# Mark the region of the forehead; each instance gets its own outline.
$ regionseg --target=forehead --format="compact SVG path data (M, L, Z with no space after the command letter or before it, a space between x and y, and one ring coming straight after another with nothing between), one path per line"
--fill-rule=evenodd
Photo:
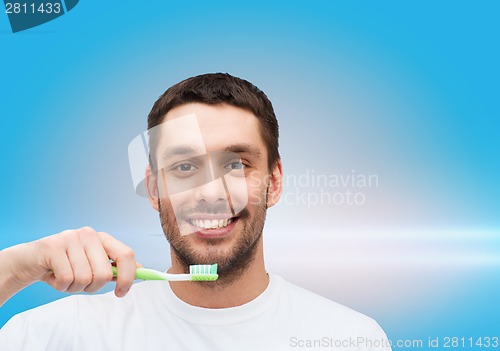
M210 151L223 150L232 145L246 144L254 146L262 151L265 147L260 131L258 118L250 111L226 104L210 105L194 103L179 106L169 111L166 115L163 122L159 127L160 131L157 136L157 143L160 154L169 149L187 147L197 150L200 155Z

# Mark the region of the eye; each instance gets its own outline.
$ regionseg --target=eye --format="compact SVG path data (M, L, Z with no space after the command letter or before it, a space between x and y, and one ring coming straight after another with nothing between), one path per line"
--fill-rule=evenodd
M175 171L178 171L182 173L186 173L194 171L197 168L193 165L188 163L184 163L179 165L174 168Z
M246 166L240 161L235 161L237 162L232 162L227 165L226 168L227 169L231 171L236 170L243 170Z

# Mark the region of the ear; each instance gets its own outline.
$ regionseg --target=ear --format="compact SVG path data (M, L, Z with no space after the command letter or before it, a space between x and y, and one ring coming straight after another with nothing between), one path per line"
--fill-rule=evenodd
M267 207L269 208L275 205L279 200L281 196L282 192L282 180L283 182L282 165L281 160L278 160L275 165L270 175L268 188L267 201Z
M151 206L157 211L159 211L158 202L159 195L157 178L156 173L152 172L150 165L148 165L145 172L145 183L148 196Z

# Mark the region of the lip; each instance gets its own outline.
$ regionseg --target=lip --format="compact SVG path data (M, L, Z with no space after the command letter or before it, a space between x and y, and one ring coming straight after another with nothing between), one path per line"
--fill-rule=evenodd
M234 217L233 221L225 227L222 228L206 229L190 224L193 229L193 233L200 237L205 238L218 238L223 237L229 235L235 226L239 219L239 217Z
M236 218L234 215L230 214L192 214L190 215L185 217L186 219L191 220L195 219L210 220L222 220L229 219L234 217Z

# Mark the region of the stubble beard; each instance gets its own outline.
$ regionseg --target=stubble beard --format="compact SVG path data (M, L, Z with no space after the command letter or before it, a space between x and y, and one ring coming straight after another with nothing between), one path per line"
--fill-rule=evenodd
M227 239L223 238L219 238L201 239L204 245L200 248L194 248L190 240L191 235L183 236L181 234L174 214L170 205L158 200L159 212L162 228L173 253L186 274L189 270L189 265L198 264L212 264L217 263L219 277L218 281L207 283L212 286L219 286L230 285L241 276L255 258L259 244L262 239L262 234L266 216L267 208L265 199L255 206L255 213L252 215L246 208L238 214L238 225L243 225L239 233L233 233L239 237L233 245L228 249L222 251L219 245Z

